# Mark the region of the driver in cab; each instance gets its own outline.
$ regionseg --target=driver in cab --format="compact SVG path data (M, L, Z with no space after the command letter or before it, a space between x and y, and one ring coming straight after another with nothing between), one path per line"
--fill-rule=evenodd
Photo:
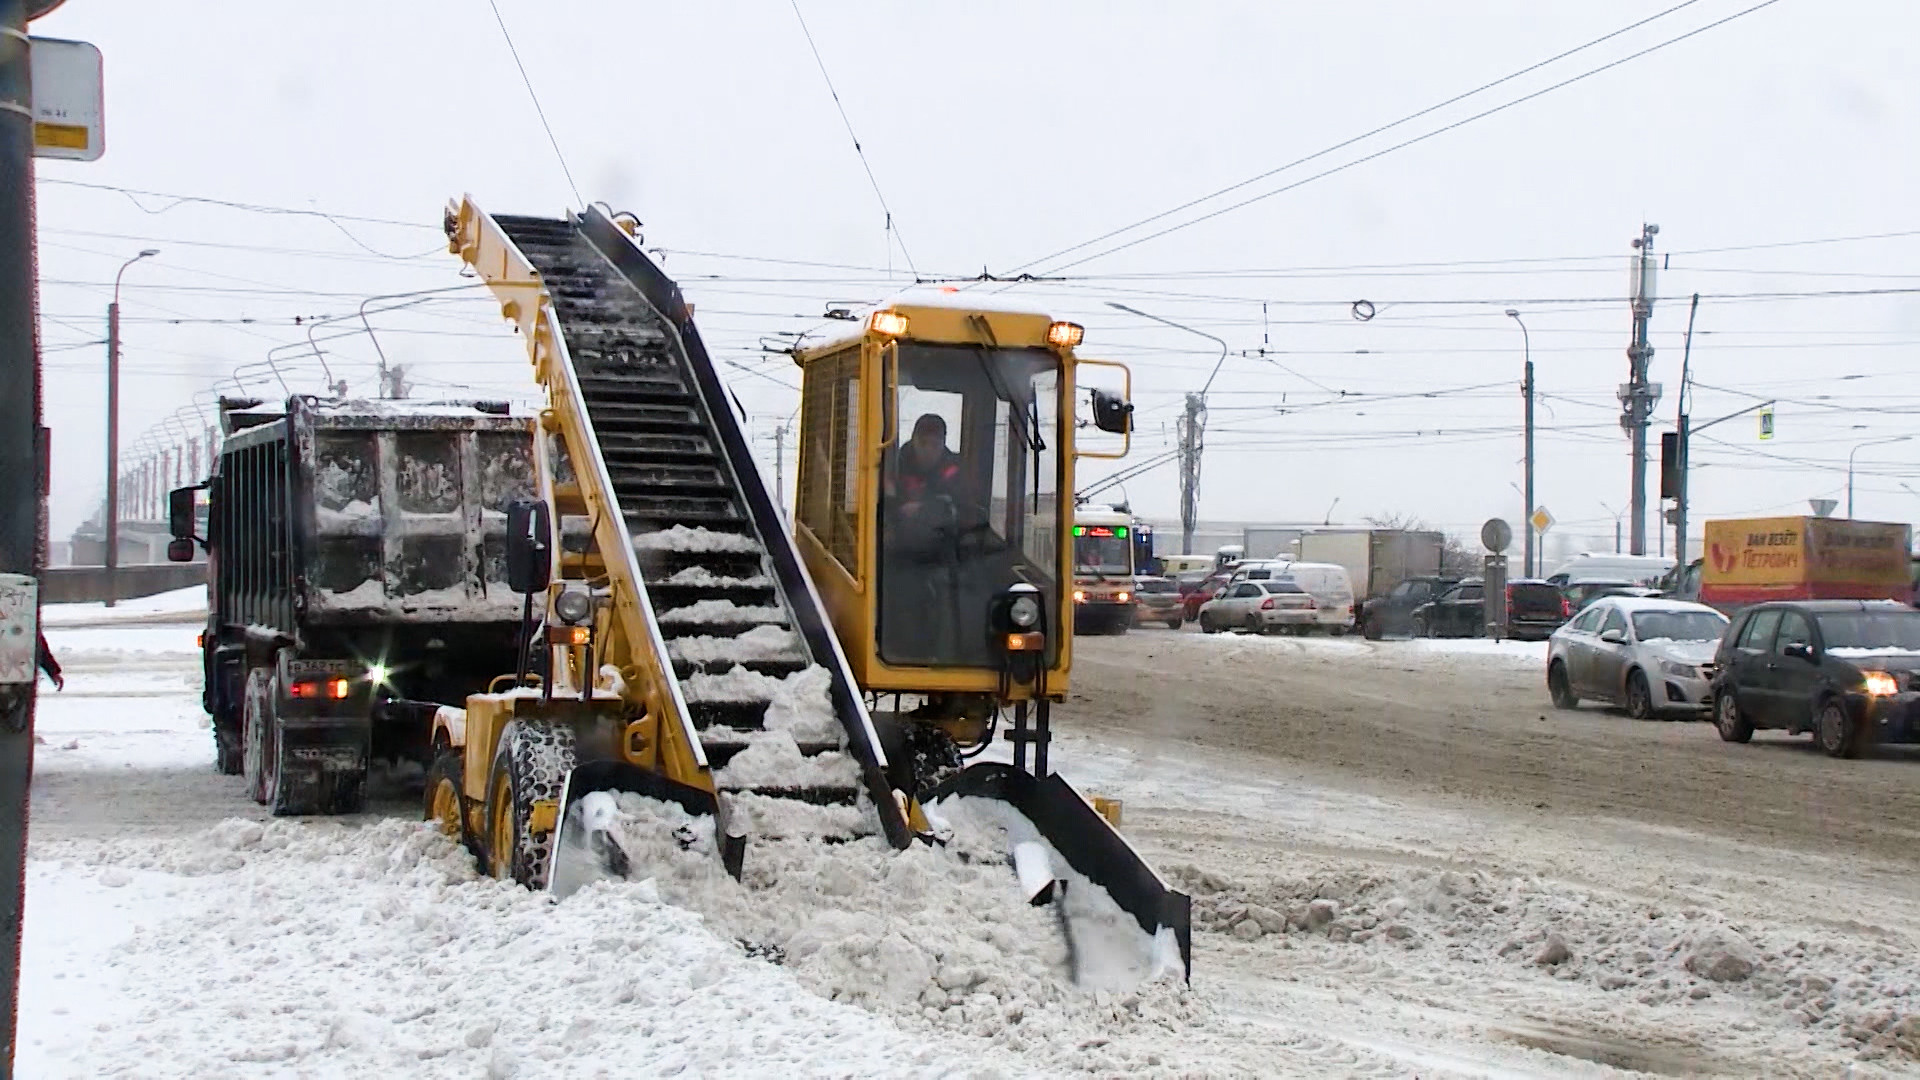
M895 454L895 467L885 476L886 494L902 519L930 529L950 523L961 494L961 458L946 445L947 429L945 421L939 414L927 413L916 419L910 438Z

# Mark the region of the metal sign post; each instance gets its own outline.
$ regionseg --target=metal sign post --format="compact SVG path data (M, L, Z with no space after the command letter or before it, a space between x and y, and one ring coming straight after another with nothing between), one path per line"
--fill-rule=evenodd
M1508 560L1504 553L1511 545L1513 536L1512 529L1503 519L1493 518L1484 523L1481 530L1482 543L1490 552L1484 557L1483 572L1483 605L1486 636L1498 640L1506 637L1509 614L1506 597L1506 588Z

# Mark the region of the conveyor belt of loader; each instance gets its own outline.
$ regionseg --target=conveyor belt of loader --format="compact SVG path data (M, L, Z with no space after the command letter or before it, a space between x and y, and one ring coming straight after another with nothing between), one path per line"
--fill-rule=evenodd
M883 832L896 847L911 840L905 820L880 770L883 758L826 619L755 465L730 403L677 290L607 218L591 212L570 221L496 215L494 220L542 276L620 512L633 539L638 570L694 725L721 794L852 806L864 789L874 813L864 816L864 833ZM801 767L802 779L776 778L757 767L743 783L729 779L728 764L763 738L776 683L816 666L826 670L839 729L794 736L803 761L841 753L853 760L846 769Z

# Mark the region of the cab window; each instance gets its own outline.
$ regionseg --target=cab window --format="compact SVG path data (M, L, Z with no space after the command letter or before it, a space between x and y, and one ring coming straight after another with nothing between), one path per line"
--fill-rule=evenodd
M1603 607L1591 607L1576 618L1573 623L1573 629L1588 633L1598 633L1600 621L1605 617L1607 609Z
M1450 597L1450 599L1461 601L1476 601L1484 599L1484 590L1482 585L1465 585L1458 587Z

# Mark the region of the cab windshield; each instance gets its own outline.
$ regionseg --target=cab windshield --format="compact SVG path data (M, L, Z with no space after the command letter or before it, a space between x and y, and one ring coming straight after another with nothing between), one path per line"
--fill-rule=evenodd
M1061 591L1057 576L1061 535L1060 376L1058 356L1045 349L1007 349L905 342L897 343L896 384L886 404L888 425L899 437L883 450L877 644L881 658L892 665L986 667L998 663L987 624L992 600L1016 581L1033 584L1044 596L1049 662L1055 657L1060 637Z

